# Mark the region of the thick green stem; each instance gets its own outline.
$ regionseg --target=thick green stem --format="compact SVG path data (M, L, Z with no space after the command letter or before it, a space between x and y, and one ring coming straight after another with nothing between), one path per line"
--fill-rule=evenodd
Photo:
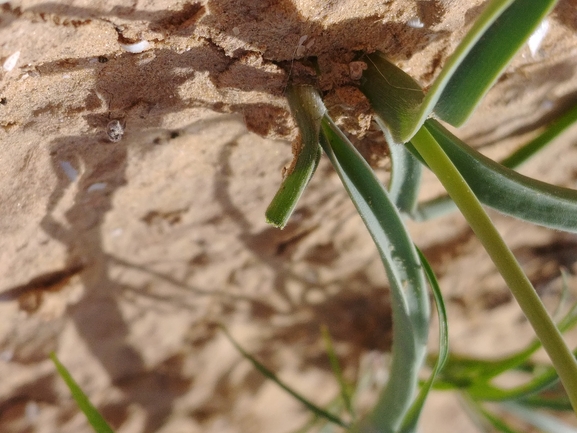
M561 334L550 317L535 290L510 250L503 240L474 194L459 172L429 132L425 126L420 129L411 141L431 169L439 179L466 219L486 250L507 284L549 356L564 386L575 412L577 413L577 361L567 346Z

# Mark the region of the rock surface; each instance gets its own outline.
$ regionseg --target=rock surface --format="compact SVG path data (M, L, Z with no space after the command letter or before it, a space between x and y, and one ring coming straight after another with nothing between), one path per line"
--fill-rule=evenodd
M91 432L47 357L54 350L117 432L190 432L249 433L294 431L309 419L302 406L257 373L229 343L217 326L223 323L243 345L290 384L322 405L338 394L320 336L320 325L329 326L348 378L354 380L361 367L379 377L391 332L386 279L373 244L328 162L324 160L285 231L266 226L263 214L281 179L281 169L291 161L290 141L296 132L283 95L288 79L308 79L310 72L299 60L316 55L322 72L317 84L363 153L385 180L389 166L383 142L370 129L370 112L355 87L350 65L357 53L381 50L425 87L431 82L484 5L485 1L341 0L160 0L71 0L64 2L17 0L0 3L0 173L0 426L1 432ZM577 1L562 0L549 18L549 31L536 51L525 46L458 136L497 159L535 135L541 127L577 100ZM499 276L460 216L453 215L434 221L408 226L438 272L449 310L452 349L473 355L495 356L520 347L533 336ZM543 297L555 299L561 288L559 267L577 271L577 237L533 227L492 213L499 228ZM573 128L521 171L539 179L575 188L577 175L577 128ZM454 417L456 401L444 393L429 400L423 432L448 432L447 418L454 418L453 431L475 431L463 415ZM427 175L422 197L433 197L441 188Z

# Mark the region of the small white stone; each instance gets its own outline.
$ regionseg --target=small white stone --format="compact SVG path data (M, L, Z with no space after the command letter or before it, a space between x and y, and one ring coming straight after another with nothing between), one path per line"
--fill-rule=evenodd
M233 27L232 31L235 36L238 36L240 33L240 29L237 27Z
M413 28L419 29L424 27L424 23L417 17L412 17L414 18L409 19L406 24L410 27Z
M121 47L126 51L132 53L141 53L145 51L150 48L150 44L147 40L143 40L132 44L120 44Z
M4 61L3 65L3 69L8 72L14 69L18 61L20 55L20 51L17 51L12 54Z

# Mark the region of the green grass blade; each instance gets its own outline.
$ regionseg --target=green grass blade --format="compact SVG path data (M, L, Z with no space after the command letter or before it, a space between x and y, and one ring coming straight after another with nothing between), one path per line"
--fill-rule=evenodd
M448 325L448 321L443 296L434 273L426 258L417 247L418 253L430 286L431 287L437 310L439 325L439 344L438 355L429 378L422 387L417 397L403 421L403 425L400 431L402 433L411 433L416 431L418 420L427 397L437 376L444 366L449 354Z
M501 274L552 361L566 389L573 407L577 412L577 363L574 356L568 348L561 334L548 314L538 295L511 252L499 234L469 186L458 170L427 128L421 128L413 139L412 143L438 178L457 205Z
M275 373L271 371L241 347L235 339L233 338L225 327L221 327L221 328L228 339L244 358L251 362L253 365L261 374L275 383L282 389L292 396L301 403L314 414L342 427L347 427L347 424L343 422L340 418L324 410L313 403L291 388L278 378Z
M577 121L577 105L574 106L550 124L545 130L545 131L500 162L502 165L509 168L517 168L541 150Z
M428 333L429 307L424 278L418 255L395 206L389 199L386 192L368 164L328 116L324 116L321 126L321 145L331 161L367 227L379 251L389 279L393 309L393 359L390 372L390 378L371 414L355 428L359 429L372 428L384 433L396 432L413 399L417 384L418 372L424 358Z
M513 57L552 9L557 0L516 0L505 10L500 15L473 46L447 83L434 109L435 114L444 121L456 126L462 125L468 118L483 97L509 63Z
M498 417L479 405L476 405L475 409L479 414L483 416L486 421L497 431L504 433L524 433L520 431L515 429L514 429L503 420Z
M418 196L422 175L422 163L402 145L392 144L389 147L392 166L391 177L388 188L390 198L397 207L401 213L409 215L413 214L417 205ZM377 122L384 132L386 128L378 117Z
M329 332L327 327L324 324L321 328L322 337L324 341L332 371L339 384L341 397L345 408L354 420L355 416L351 400L351 388L344 378Z
M535 377L528 382L522 385L508 389L504 389L499 387L494 386L486 382L479 382L467 388L467 393L473 398L479 401L497 402L522 399L527 398L551 387L558 381L558 376L553 368L549 368L543 373Z
M577 190L559 187L535 180L504 167L481 154L468 146L452 134L438 122L432 119L425 122L425 128L434 138L458 169L481 202L501 212L532 223L556 229L577 233Z
M293 147L294 159L293 164L272 201L268 207L265 214L267 223L279 228L284 228L298 201L316 169L321 155L321 151L318 140L321 119L326 109L323 104L318 93L303 91L304 86L289 86L287 90L287 97L290 107L299 129L300 135Z
M84 414L88 421L97 433L113 433L112 429L92 404L79 386L70 374L64 365L60 363L54 352L49 355L54 364L59 374L65 382L78 406Z

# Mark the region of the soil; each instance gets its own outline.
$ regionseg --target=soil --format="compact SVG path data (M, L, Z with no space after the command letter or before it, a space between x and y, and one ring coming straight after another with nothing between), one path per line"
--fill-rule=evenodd
M369 109L356 87L358 53L380 50L426 87L439 72L446 59L486 3L481 0L337 0L158 0L68 0L60 2L3 0L0 9L0 146L0 432L91 432L47 356L54 351L118 433L245 432L293 432L310 419L304 407L254 370L218 328L224 324L241 344L288 383L319 404L327 404L339 393L321 340L320 325L328 326L347 379L354 381L361 374L382 382L391 340L391 321L386 278L373 244L330 165L324 159L287 227L281 231L266 225L263 214L281 179L282 169L290 163L295 128L283 94L289 79L312 80L311 69L301 60L316 56L322 73L315 84L324 92L328 106L384 180L389 169L386 146L371 126ZM544 125L577 100L577 1L562 0L549 18L549 32L535 53L525 46L458 136L497 159L536 135ZM534 335L476 239L458 214L423 223L408 222L414 239L435 267L447 302L452 350L470 355L497 356L523 346ZM577 272L577 237L542 229L491 212L497 226L545 300L553 305L561 290L560 267ZM577 177L577 130L575 126L520 171L544 181L575 188ZM425 407L423 432L475 431L453 395L435 392ZM423 199L442 191L430 174L425 175ZM368 407L374 392L365 387L361 403Z

